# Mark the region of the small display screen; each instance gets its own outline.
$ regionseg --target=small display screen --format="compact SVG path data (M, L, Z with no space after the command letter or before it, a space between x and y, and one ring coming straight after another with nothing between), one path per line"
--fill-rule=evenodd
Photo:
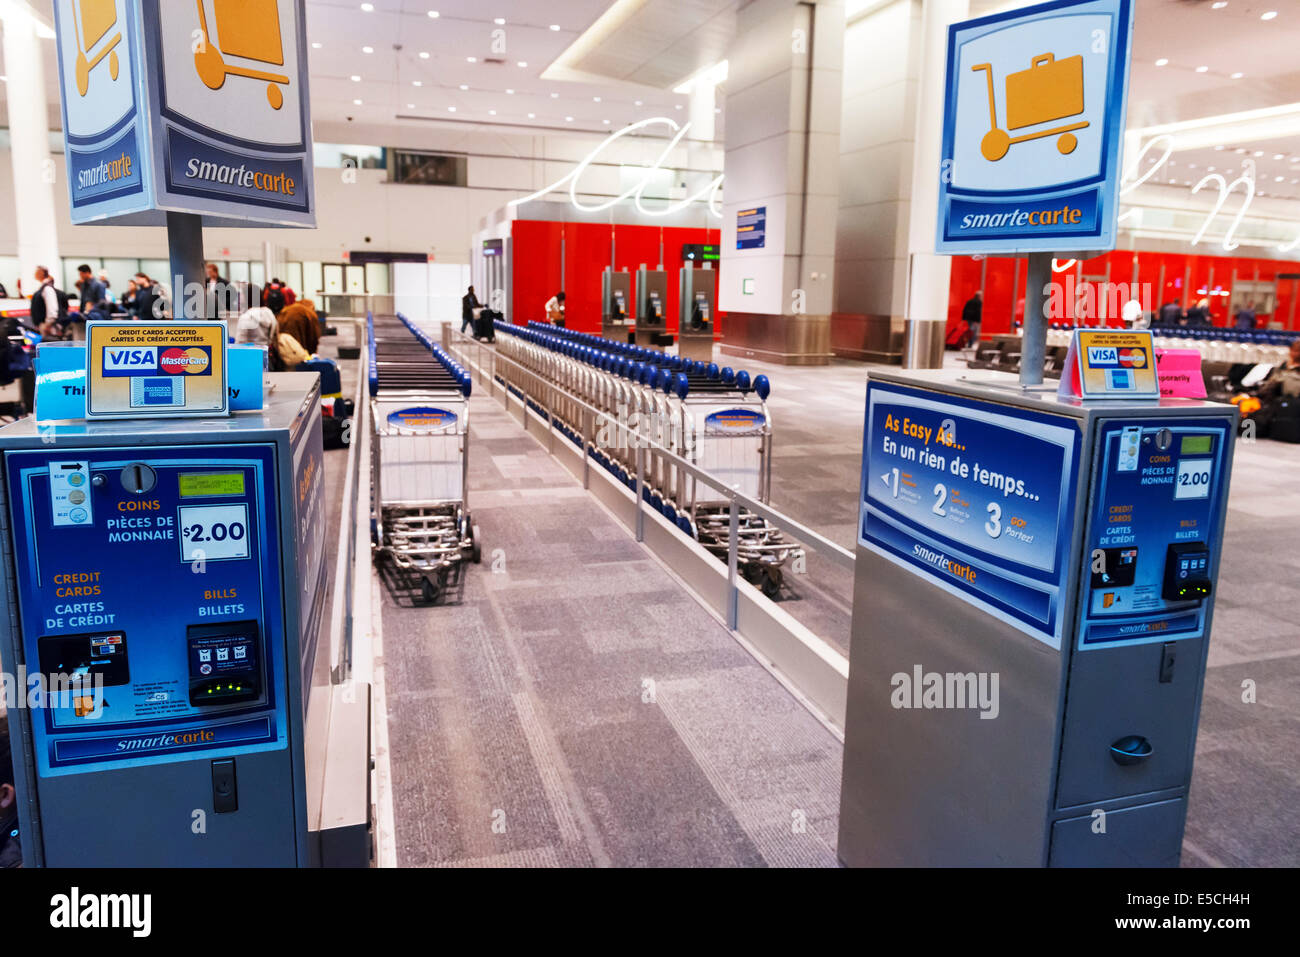
M1213 450L1213 435L1198 435L1196 436L1186 436L1181 439L1180 450L1182 455L1210 454Z
M245 495L245 477L243 472L232 472L228 473L203 473L181 474L179 478L179 493L181 497L238 496Z

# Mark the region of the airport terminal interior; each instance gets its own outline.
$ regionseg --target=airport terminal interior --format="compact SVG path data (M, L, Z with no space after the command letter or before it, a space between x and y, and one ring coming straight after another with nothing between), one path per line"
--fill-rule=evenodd
M0 864L36 867L1062 867L1267 868L1300 866L1300 65L1300 4L1269 0L0 0L0 555L0 643L9 762L0 761ZM109 805L118 826L87 827Z

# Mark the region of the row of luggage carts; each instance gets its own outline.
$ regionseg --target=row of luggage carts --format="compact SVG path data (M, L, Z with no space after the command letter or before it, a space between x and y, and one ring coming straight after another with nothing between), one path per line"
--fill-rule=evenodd
M593 460L636 494L638 458L642 459L643 497L659 513L725 563L728 559L730 534L729 496L692 476L659 451L660 446L716 477L722 485L766 504L770 496L773 429L766 402L771 390L767 377L670 355L664 352L539 323L525 327L498 322L497 350L549 384L554 398L545 409L498 371L497 380L544 415L551 415L555 428L590 455ZM740 508L737 551L739 571L771 599L781 595L785 566L804 552L761 516ZM583 405L597 408L614 421L596 419Z
M480 531L473 523L468 504L469 400L472 390L471 375L417 327L400 315L368 316L369 388L374 436L372 451L372 538L379 559L401 589L418 593L427 604L438 601L450 587L459 587L464 561L481 561Z

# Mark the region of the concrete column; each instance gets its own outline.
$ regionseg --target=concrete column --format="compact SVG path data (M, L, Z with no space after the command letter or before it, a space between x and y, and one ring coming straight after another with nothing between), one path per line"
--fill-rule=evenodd
M754 0L737 13L736 41L729 55L730 70L727 82L726 179L718 307L726 316L722 324L724 354L795 364L822 364L830 360L829 328L835 265L835 229L839 188L838 163L843 56L844 0ZM763 248L739 250L736 244L736 216L741 209L766 208L766 238Z
M37 265L47 266L61 289L65 281L59 260L55 198L56 166L50 154L44 57L44 40L38 37L35 24L25 3L0 4L3 17L3 45L16 218L17 254L25 290L29 293L37 288L33 275Z
M949 258L933 256L935 228L947 23L966 18L968 0L892 0L872 7L849 22L845 33L838 231L832 344L836 355L872 361L901 361L904 354L930 356L935 345L942 347L942 324L914 327L908 320L925 315L937 321L947 316Z
M949 25L969 17L969 0L925 0L921 28L922 53L918 87L909 248L911 259L905 329L903 365L908 368L940 368L942 364L949 295L951 257L934 255L942 142L941 128L945 98L947 34Z

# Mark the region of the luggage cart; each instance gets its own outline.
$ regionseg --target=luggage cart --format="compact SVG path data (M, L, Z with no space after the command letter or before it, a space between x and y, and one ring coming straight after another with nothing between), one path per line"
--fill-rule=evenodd
M75 4L74 29L77 33L78 52L75 63L76 81L78 92L83 97L88 94L90 72L107 57L110 76L114 81L118 78L120 66L116 48L122 39L122 34L117 29L115 0L80 0ZM93 48L111 34L113 34L103 47L92 57L91 52Z
M1008 130L1017 130L1052 122L1081 114L1084 110L1083 60L1081 54L1057 62L1053 53L1033 57L1029 69L1007 75L1005 82L1007 122ZM1079 144L1074 132L1090 126L1089 121L1079 121L1013 137L998 125L992 63L972 65L972 72L985 72L991 127L981 140L981 152L990 163L1001 160L1013 145L1037 139L1058 135L1057 150L1064 155L1071 153Z
M372 453L373 499L373 541L377 553L396 574L400 586L407 591L419 591L424 602L432 604L442 597L450 584L459 584L464 561L481 562L481 539L468 508L469 398L471 390L470 375L403 317L371 317L369 321L371 415L374 426Z
M228 76L238 76L268 82L267 99L273 109L278 110L283 106L283 93L279 86L291 83L289 76L252 67L226 62L226 57L233 57L266 66L285 66L281 33L278 0L212 0L219 46L212 39L204 0L197 0L202 41L195 55L196 70L203 83L212 90L220 89Z

